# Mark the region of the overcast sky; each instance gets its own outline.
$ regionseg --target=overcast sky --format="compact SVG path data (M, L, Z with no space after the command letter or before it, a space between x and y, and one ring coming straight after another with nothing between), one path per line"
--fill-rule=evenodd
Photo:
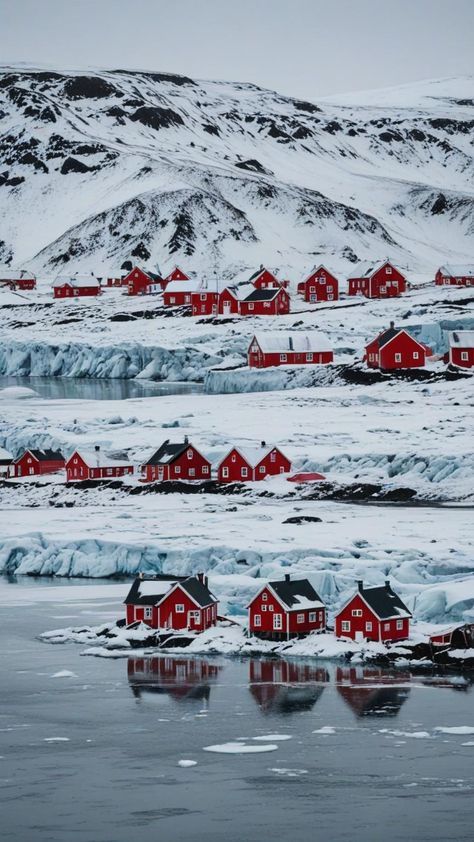
M249 81L289 94L310 99L341 92L394 85L415 80L474 73L474 0L0 0L0 60L5 63L26 62L73 68L138 68L176 72L194 77Z

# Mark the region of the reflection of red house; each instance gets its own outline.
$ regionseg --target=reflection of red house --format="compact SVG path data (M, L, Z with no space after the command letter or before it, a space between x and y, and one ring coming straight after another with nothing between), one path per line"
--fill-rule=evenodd
M435 276L435 281L436 285L474 286L474 265L445 265L438 269Z
M249 632L258 637L280 640L306 635L312 632L323 631L326 627L326 611L325 606L311 584L307 579L292 580L287 573L284 580L270 582L262 587L248 605L248 622Z
M211 473L211 463L185 438L184 443L172 443L168 440L163 443L147 462L142 465L142 476L147 482L177 480L203 480L210 479Z
M256 289L240 301L240 314L243 316L272 315L281 315L290 313L290 297L288 292L281 286L277 288L268 288Z
M450 364L463 368L470 368L474 367L474 330L468 330L464 331L454 331L449 334L449 352L448 359Z
M123 460L115 460L108 457L102 453L99 446L96 446L94 451L76 450L69 458L66 463L66 473L68 482L75 481L82 481L92 479L101 479L109 480L128 475L132 475L134 471L133 465Z
M325 668L315 667L306 663L290 662L280 659L251 659L249 667L249 688L252 695L261 709L265 713L275 713L288 714L310 710L321 696L324 690L324 686L329 680L329 674Z
M405 686L411 679L411 674L398 671L389 674L386 668L354 666L337 666L336 671L336 684L338 693L351 708L358 717L375 715L379 716L396 716L409 696L410 688Z
M388 260L381 264L375 264L369 261L366 261L357 265L349 277L348 284L348 293L350 296L355 295L362 295L369 298L386 298L395 297L406 292L406 278Z
M188 701L208 701L210 693L211 685L216 679L222 667L202 659L171 657L127 658L127 673L129 683L136 698L141 698L143 694L169 695L177 702Z
M415 339L405 329L397 328L392 321L389 329L383 331L365 347L365 358L369 368L376 368L384 370L405 369L425 366L426 356L432 356L432 350Z
M302 295L305 301L311 303L315 303L321 301L334 301L338 300L338 281L335 276L328 271L324 266L320 265L319 267L315 267L307 278L298 284L297 290L298 294Z
M148 270L146 271L138 266L134 266L123 279L123 285L128 287L128 295L142 295L155 294L161 292L162 286L162 280L159 275Z
M262 448L258 449L242 448L232 448L219 464L217 470L219 482L245 482L262 480L269 476L287 473L291 470L291 463L278 448L266 448L266 444L262 441Z
M9 473L11 477L19 477L48 474L60 471L65 468L65 459L60 451L30 449L23 452L11 465Z
M409 622L412 615L400 598L390 587L388 579L383 587L364 588L362 580L358 582L358 590L344 605L335 616L335 633L337 637L349 638L358 641L366 640L386 642L403 640L409 637Z
M200 632L216 624L218 602L209 589L207 577L203 574L188 577L170 577L158 575L152 578L136 577L125 600L127 624L142 622L154 629L178 631L188 630Z
M263 332L253 337L248 349L248 367L264 368L283 365L297 365L326 364L333 361L333 352L331 344L328 338L324 333L317 331L310 333L297 332L291 333L281 331L277 332Z

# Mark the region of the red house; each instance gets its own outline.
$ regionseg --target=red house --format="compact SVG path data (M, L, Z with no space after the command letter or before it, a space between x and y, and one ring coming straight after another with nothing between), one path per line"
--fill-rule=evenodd
M11 468L13 463L13 457L11 453L4 448L0 447L0 478L5 478L9 476L11 472Z
M177 280L175 281L171 281L167 284L163 294L163 302L165 306L169 307L188 306L192 306L192 297L193 293L199 292L199 287L196 283L189 280Z
M474 367L474 330L468 330L464 331L454 331L449 334L449 364L463 368L470 368Z
M171 272L163 279L166 284L172 281L189 281L190 277L185 273L176 265Z
M281 282L272 272L261 266L259 270L250 277L249 282L257 289L268 289L284 287L288 285L288 282Z
M445 265L438 269L435 276L435 285L441 285L470 286L474 286L474 265Z
M326 608L311 584L307 579L292 580L288 573L283 580L270 582L262 587L248 605L248 622L249 632L257 637L276 640L281 640L304 636L312 632L320 632L326 629Z
M134 266L130 271L123 279L122 284L128 288L128 295L142 295L155 294L161 292L162 288L162 280L159 275L146 269L146 271L138 266Z
M181 480L191 481L211 479L211 463L191 444L186 437L183 443L171 443L168 439L161 446L142 467L142 478L149 482L158 481Z
M391 321L390 328L382 332L365 347L365 359L369 368L375 368L385 370L391 370L421 367L425 365L426 357L432 355L432 350L416 340L404 329L395 327Z
M314 268L307 278L298 284L297 290L303 297L305 302L314 303L322 301L334 301L338 300L339 295L338 291L339 287L338 281L335 276L328 271L323 265Z
M53 284L53 293L55 299L83 296L96 296L100 294L101 290L99 281L91 275L80 276L77 275L69 277L58 277Z
M348 295L362 295L369 298L388 298L398 296L406 291L406 279L388 260L378 265L368 261L357 265L349 277L348 282Z
M97 274L97 276L102 288L128 287L127 275L130 274L119 268L111 269L102 270L102 274Z
M47 449L46 450L28 449L23 452L17 459L13 460L9 473L13 477L21 477L54 473L62 470L65 466L65 460L61 452Z
M132 465L124 460L114 460L109 458L102 453L99 446L96 446L94 451L76 450L69 458L66 463L66 468L67 482L94 479L109 480L128 475L133 475L134 469Z
M13 289L25 291L29 291L36 288L36 276L30 271L18 269L12 269L2 266L0 269L0 284L4 283L9 285Z
M219 314L226 316L236 315L240 313L240 307L239 288L236 286L228 286L219 295Z
M258 449L240 448L233 447L229 452L220 462L217 469L218 482L245 482L262 480L269 476L284 474L291 471L291 461L277 448L267 448L266 443L262 441L262 447Z
M409 624L411 613L395 592L391 588L390 583L387 579L384 587L378 587L364 588L362 580L358 582L358 590L343 606L335 616L335 633L337 637L349 638L358 641L364 640L386 642L403 640L409 638Z
M191 292L192 316L216 316L219 312L219 300L220 296L219 292L204 289L199 292Z
M185 577L158 576L151 578L140 576L135 579L125 600L127 625L137 622L142 622L154 629L180 631L187 630L201 632L210 627L216 625L218 601L209 589L207 576L201 573L195 576Z
M280 286L276 288L268 288L256 289L240 301L240 314L243 316L251 316L266 315L271 316L287 314L290 312L290 296L286 289Z
M248 367L264 368L283 365L297 365L326 364L333 361L333 352L330 342L326 335L320 332L306 333L293 333L281 332L265 332L254 336L248 348Z

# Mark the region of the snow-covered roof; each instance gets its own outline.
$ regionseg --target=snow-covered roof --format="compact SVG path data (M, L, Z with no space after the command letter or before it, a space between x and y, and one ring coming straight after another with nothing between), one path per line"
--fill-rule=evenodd
M144 579L139 581L138 590L138 596L157 596L166 594L176 582L176 579L162 580L148 580Z
M274 446L265 444L259 448L245 447L233 447L225 454L225 458L235 449L245 460L248 464L254 467L260 463L264 457L274 449Z
M13 457L11 453L4 448L0 447L0 461L4 461L8 460L12 461Z
M193 292L201 291L201 282L197 281L198 280L191 278L193 279L187 280L171 281L167 284L166 289L166 293Z
M327 335L319 331L314 331L310 333L298 332L293 333L282 331L269 332L256 333L255 338L262 351L266 353L285 353L289 351L302 352L323 352L332 351L332 345Z
M449 333L449 343L450 347L474 348L474 330L469 330L461 331L457 330Z
M69 285L75 288L84 288L98 286L100 285L98 279L92 275L77 275L73 276L60 276L56 278L53 284L53 288L61 287L65 285Z
M390 261L387 260L379 261L362 261L355 265L354 269L352 271L348 276L349 279L358 278L367 278L372 276L376 271Z
M323 264L318 264L320 265L314 265L310 272L305 276L302 282L303 283L304 283L310 279L314 275L318 272L323 270L334 277L334 274L327 269Z
M100 267L96 266L94 270L93 276L99 278L123 278L128 274L127 270L121 268L117 266L111 267L106 266Z
M109 458L101 451L91 451L80 448L74 452L68 461L68 463L75 454L81 457L85 464L91 467L112 467L131 466L127 459L118 460Z
M440 272L444 275L451 277L474 277L474 264L455 264L457 265L450 264L446 264L440 267Z
M0 280L15 280L24 279L35 280L36 276L31 272L26 270L18 269L13 269L9 267L0 266Z

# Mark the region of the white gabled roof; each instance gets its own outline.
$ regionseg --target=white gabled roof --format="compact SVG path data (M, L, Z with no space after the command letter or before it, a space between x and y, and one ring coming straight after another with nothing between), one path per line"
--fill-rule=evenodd
M302 282L302 283L306 283L310 278L318 272L322 270L323 270L334 277L335 277L334 273L329 270L324 264L320 264L318 265L314 265L310 272L305 277Z
M17 280L24 279L35 280L36 276L31 272L26 270L18 269L13 269L9 267L0 266L0 280Z
M255 338L263 352L268 353L307 352L314 352L319 353L332 351L332 345L327 335L319 331L314 331L310 333L298 332L293 333L282 331L277 331L273 332L264 332L256 334Z
M13 461L13 456L10 452L5 449L1 447L0 448L0 460L5 461L3 460L8 460Z
M170 293L191 292L200 292L202 288L201 282L193 278L189 280L170 281L167 285L165 290L166 294Z
M75 288L85 288L89 287L100 286L98 279L92 275L75 275L71 276L60 276L56 278L53 284L55 288L69 285Z
M356 264L352 272L348 275L348 279L359 278L369 278L378 270L391 261L387 259L379 261L362 261Z
M93 450L91 451L82 448L74 451L67 461L69 463L71 459L75 454L81 457L88 467L94 468L101 467L133 467L126 459L120 460L112 459L108 457L101 451L97 452Z
M474 330L469 330L461 331L457 330L449 333L449 343L450 347L469 348L474 348Z
M220 459L220 463L226 459L233 450L237 451L245 460L253 468L259 464L267 455L275 449L279 449L272 445L266 445L263 447L258 448L234 446Z
M452 277L474 277L474 264L455 265L451 264L446 264L440 267L440 272L444 275Z

